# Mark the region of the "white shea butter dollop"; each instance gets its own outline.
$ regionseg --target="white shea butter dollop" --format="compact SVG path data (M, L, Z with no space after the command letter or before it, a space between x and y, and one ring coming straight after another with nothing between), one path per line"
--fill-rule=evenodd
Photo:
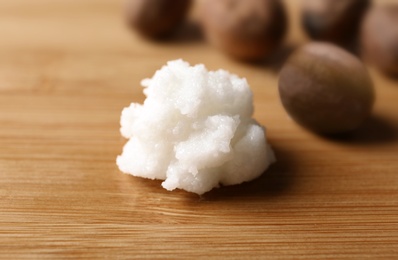
M181 60L171 61L155 73L154 78L142 80L142 84L146 98L143 104L133 103L122 111L121 120L121 133L124 137L129 139L123 149L123 153L117 159L117 164L121 171L139 177L164 180L162 186L168 190L181 189L198 194L202 194L220 185L232 185L252 180L261 175L275 159L272 151L266 140L264 128L259 125L252 117L253 111L252 93L246 80L223 70L209 71L202 64L191 67L188 63Z

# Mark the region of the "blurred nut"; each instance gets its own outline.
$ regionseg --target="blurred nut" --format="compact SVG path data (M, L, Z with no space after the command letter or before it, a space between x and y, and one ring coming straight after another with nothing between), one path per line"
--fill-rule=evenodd
M375 98L373 85L370 77L366 69L359 59L339 47L326 43L310 43L296 51L289 59L283 68L280 74L279 85L279 93L283 105L291 117L299 124L315 132L322 134L335 134L342 133L354 130L360 126L367 118L371 111Z
M365 58L374 64L383 71L389 74L398 75L398 4L393 5L389 5L373 8L367 15L362 28L362 37L363 51Z
M246 60L258 60L268 55L279 47L287 28L287 20L284 7L279 0L205 0L202 7L202 14L201 18L205 34L210 42L222 50L234 57Z
M338 44L344 45L350 42L357 36L361 22L366 11L371 4L371 0L306 0L303 2L302 13L302 23L306 32L312 39L332 42Z
M170 34L180 25L187 14L192 1L190 0L128 0L126 6L126 15L128 24L142 35L151 38L156 38L168 36Z

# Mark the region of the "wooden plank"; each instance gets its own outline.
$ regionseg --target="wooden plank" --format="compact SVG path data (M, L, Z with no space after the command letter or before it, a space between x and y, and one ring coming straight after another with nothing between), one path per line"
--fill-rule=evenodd
M277 68L283 60L260 65L240 63L225 56L201 40L183 33L174 41L159 43L148 42L129 32L123 25L120 12L121 1L99 0L70 1L52 0L2 0L0 6L0 258L50 258L187 258L214 257L283 259L366 258L395 258L398 254L398 120L397 113L398 83L371 69L378 96L372 118L356 135L346 140L329 140L308 133L289 119L279 101L277 90ZM120 110L131 102L142 102L144 98L139 82L142 78L149 77L168 60L182 58L192 63L204 63L211 69L223 68L247 78L254 92L255 118L267 127L270 140L279 161L258 180L242 185L217 189L201 197L181 191L168 192L160 187L160 182L141 179L121 174L114 163L125 142L119 133ZM293 47L306 41L298 24L298 1L290 0L288 4L292 27L286 44Z

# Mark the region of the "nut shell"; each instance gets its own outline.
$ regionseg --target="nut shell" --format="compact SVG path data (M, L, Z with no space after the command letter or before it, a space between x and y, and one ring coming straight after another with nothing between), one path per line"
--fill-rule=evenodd
M282 103L284 107L292 118L301 125L311 130L321 134L337 134L351 131L356 129L366 120L370 113L374 102L375 97L373 85L370 77L366 69L359 59L346 51L331 44L325 43L310 43L297 50L289 59L281 71L279 82L279 92Z
M287 18L283 4L278 0L247 0L243 1L237 0L205 0L202 6L202 23L206 36L211 43L232 56L244 60L258 60L265 57L278 48L287 30Z
M145 37L154 38L166 37L172 33L182 22L188 13L192 0L128 0L126 3L126 15L127 23L135 30Z
M376 65L380 69L388 74L398 75L398 4L391 5L376 7L369 12L364 22L362 30L362 41L363 51L365 58Z
M302 13L302 23L305 30L312 39L332 42L341 45L345 45L349 43L357 36L360 26L362 20L364 15L371 3L371 0L306 0L303 2Z

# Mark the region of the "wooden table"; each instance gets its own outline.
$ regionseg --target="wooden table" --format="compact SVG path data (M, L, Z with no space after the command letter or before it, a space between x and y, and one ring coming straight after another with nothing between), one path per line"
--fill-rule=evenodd
M324 258L392 259L398 255L398 82L371 70L377 90L377 100L372 118L354 136L340 140L325 139L305 131L289 119L279 101L277 90L277 74L283 55L265 64L245 64L230 59L193 34L183 30L174 40L161 43L148 42L129 32L123 25L120 12L120 1L104 0L69 1L65 0L1 0L0 5L0 259L30 258L46 259L69 258L181 258L188 259L213 257L283 259ZM119 133L120 110L131 102L142 102L144 98L139 81L150 76L168 60L182 58L193 64L204 63L211 69L223 68L247 78L254 92L255 118L268 127L268 136L279 160L268 172L255 181L242 185L217 189L201 197L182 191L169 192L161 188L159 181L151 181L122 174L114 163L126 140ZM292 25L285 50L306 41L297 22L297 2L289 1Z

